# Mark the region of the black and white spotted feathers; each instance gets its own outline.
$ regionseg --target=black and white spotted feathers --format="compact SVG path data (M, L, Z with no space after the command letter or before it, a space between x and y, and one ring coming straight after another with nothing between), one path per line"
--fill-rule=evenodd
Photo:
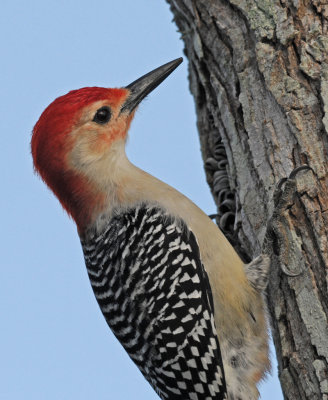
M201 262L197 243L194 236L182 222L171 217L159 208L143 205L115 213L100 233L95 230L89 230L81 240L90 281L101 310L108 324L131 358L161 398L167 400L201 400L226 399L226 388L219 345L214 322L214 313L211 293L208 278Z

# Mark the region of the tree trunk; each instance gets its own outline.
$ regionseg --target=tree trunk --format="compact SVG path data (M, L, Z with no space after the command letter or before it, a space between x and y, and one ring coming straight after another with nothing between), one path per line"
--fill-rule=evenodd
M325 0L168 0L185 44L185 53L189 60L190 89L195 99L201 147L208 181L218 208L217 222L241 256L248 261L263 251L263 244L272 256L268 302L282 388L286 399L328 399L328 299L327 288L328 244L327 240L328 218L327 161L328 139L328 6ZM288 176L294 168L303 164L309 165L313 171L299 171L282 185L282 194L273 196L279 180ZM271 218L268 241L264 239Z

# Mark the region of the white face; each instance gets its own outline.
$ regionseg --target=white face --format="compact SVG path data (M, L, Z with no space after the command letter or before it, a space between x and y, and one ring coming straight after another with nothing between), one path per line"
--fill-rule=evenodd
M84 108L69 135L69 140L71 143L71 150L68 155L68 164L74 171L84 176L103 190L114 177L117 165L125 159L125 145L128 128L133 117L133 113L129 115L126 113L120 113L120 103L114 106L107 100L100 100Z

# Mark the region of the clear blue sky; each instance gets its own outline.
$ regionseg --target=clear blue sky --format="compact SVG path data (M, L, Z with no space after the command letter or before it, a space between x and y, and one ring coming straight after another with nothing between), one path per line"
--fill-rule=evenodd
M165 0L76 1L70 0L42 1L2 0L0 22L1 62L0 66L1 102L1 153L2 194L0 198L2 214L1 234L0 305L1 318L0 339L0 400L38 400L93 399L102 400L157 399L156 395L127 356L108 328L99 310L90 287L75 226L62 210L57 200L33 173L29 146L31 130L43 110L54 98L72 89L92 85L112 87L124 86L153 68L182 55L182 44ZM131 127L128 154L133 162L186 194L208 213L216 212L205 180L195 125L194 103L188 89L186 58L184 63L142 104ZM278 400L282 397L276 377L271 379L263 386L262 400Z

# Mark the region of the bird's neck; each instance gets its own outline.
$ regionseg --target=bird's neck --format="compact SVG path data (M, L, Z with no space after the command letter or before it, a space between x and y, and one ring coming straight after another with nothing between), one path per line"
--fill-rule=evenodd
M105 153L97 157L93 157L90 162L79 163L72 157L70 162L77 174L78 178L75 186L70 183L71 187L80 187L83 180L83 190L73 190L70 194L70 207L65 207L73 217L78 227L80 234L88 228L93 227L102 228L102 224L106 223L114 211L133 206L138 203L150 201L156 202L163 195L165 190L161 185L167 186L145 172L133 165L128 159L125 152L125 140L119 140ZM85 196L86 193L91 193L91 196ZM75 209L81 213L75 213ZM101 225L98 221L102 221Z
M165 199L172 199L172 203L178 197L185 197L168 185L132 164L128 159L125 153L122 152L118 157L112 157L106 161L103 165L99 165L99 169L94 178L96 181L96 185L105 198L102 208L97 217L93 219L92 223L97 225L100 230L107 219L106 216L110 217L115 209L115 212L132 207L142 203L156 204L166 208Z

